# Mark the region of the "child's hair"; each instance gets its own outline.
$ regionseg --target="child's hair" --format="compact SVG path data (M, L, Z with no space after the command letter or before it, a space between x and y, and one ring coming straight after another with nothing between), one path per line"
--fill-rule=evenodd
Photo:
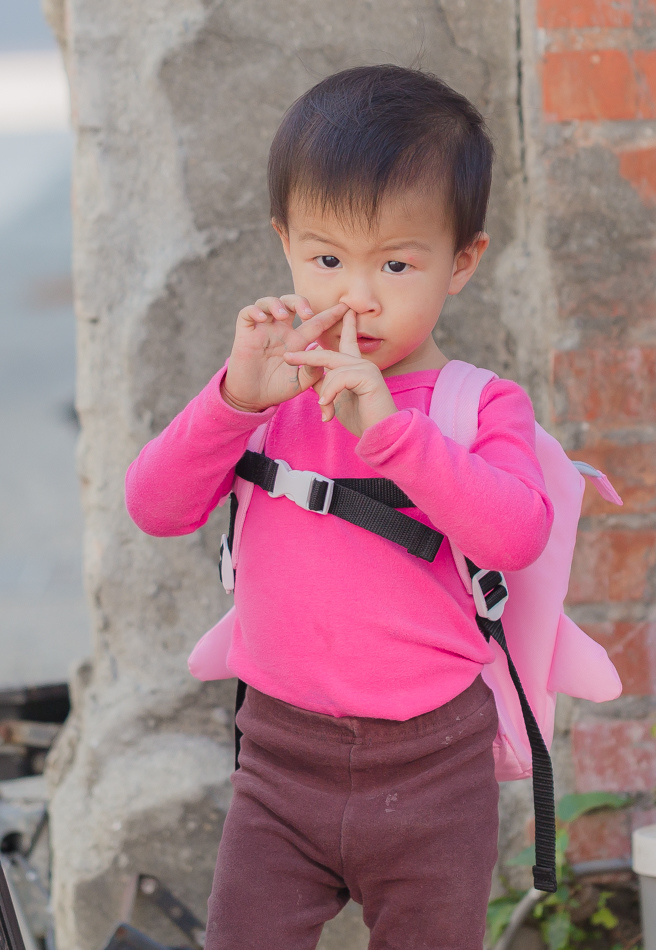
M272 219L287 231L290 196L298 197L310 206L375 222L383 195L414 187L435 191L442 196L453 227L455 253L468 246L484 228L491 178L493 147L481 113L465 98L432 74L390 65L351 68L327 77L296 100L285 115L273 141L269 158L269 186Z

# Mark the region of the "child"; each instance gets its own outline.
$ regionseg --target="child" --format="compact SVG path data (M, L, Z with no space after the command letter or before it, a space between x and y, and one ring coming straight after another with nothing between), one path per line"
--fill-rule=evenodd
M552 510L534 450L534 416L528 396L513 382L494 379L481 395L478 436L470 453L442 434L427 413L438 373L447 361L431 336L447 295L458 293L473 274L490 240L483 229L491 175L492 148L481 116L468 101L431 75L391 66L348 69L319 83L290 107L272 145L269 168L272 217L292 272L295 294L261 298L240 312L229 362L161 435L145 447L127 474L129 512L141 529L157 536L186 534L199 528L232 484L235 468L255 427L270 419L265 455L332 478L387 478L416 504L405 513L442 532L477 564L514 572L538 558L550 533ZM497 799L492 744L498 726L493 696L479 674L493 654L476 626L474 607L459 578L447 543L430 563L373 533L330 515L319 515L255 487L244 525L235 594L237 614L229 666L249 686L237 721L243 736L233 799L225 822L209 909L206 950L312 950L324 924L351 898L362 904L372 950L480 950L497 840Z

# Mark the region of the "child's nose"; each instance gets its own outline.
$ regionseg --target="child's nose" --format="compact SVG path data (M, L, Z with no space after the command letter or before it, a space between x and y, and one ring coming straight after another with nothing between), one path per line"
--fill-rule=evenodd
M339 302L345 304L357 314L371 313L375 314L380 312L380 303L373 289L367 282L360 281L350 285L340 297Z
M373 287L370 281L363 278L359 279L355 278L348 281L348 286L344 287L344 291L339 299L339 303L344 303L350 310L354 310L357 313L380 313L380 303Z

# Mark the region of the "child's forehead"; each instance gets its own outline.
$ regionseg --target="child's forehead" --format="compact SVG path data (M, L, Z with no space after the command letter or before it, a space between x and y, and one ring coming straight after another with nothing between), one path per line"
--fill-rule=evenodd
M428 249L433 240L452 230L445 211L444 202L439 194L412 190L382 196L375 218L363 211L345 205L341 207L324 207L310 197L291 197L288 212L288 228L297 240L310 242L316 240L340 240L373 246L415 243L420 250L423 244Z

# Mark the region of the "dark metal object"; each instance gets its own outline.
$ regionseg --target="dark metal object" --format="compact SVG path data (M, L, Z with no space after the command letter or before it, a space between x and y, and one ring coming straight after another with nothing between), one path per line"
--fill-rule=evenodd
M601 859L582 862L572 865L571 869L575 876L580 877L601 874L618 873L623 872L632 871L632 864L630 860L619 858L613 859Z
M104 950L169 950L169 948L152 939L128 924L123 923L118 926Z
M23 918L24 923L32 937L39 940L44 938L51 924L51 915L49 907L49 893L41 880L38 872L25 858L20 852L16 851L6 855L3 861L5 871L12 889L18 915Z
M67 684L52 684L43 686L34 686L0 690L0 781L41 773L44 765L45 752L51 745L58 726L64 722L71 708Z
M0 950L26 950L20 931L15 911L2 865L0 863Z
M36 686L32 686L0 690L0 720L21 719L43 722L63 723L66 718L70 709L69 693L67 683Z
M195 948L203 949L205 940L205 926L193 913L190 909L180 901L154 877L149 875L140 875L138 883L139 891L157 906L179 930L193 942Z

